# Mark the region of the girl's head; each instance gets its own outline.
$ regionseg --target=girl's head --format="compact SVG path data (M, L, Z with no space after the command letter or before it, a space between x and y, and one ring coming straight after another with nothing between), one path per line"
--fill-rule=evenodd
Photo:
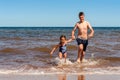
M64 43L66 40L66 36L65 35L61 35L60 38L60 43Z

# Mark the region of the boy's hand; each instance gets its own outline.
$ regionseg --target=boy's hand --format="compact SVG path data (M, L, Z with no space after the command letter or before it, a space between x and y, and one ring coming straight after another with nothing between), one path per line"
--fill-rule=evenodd
M88 37L88 39L93 37L93 35L89 34Z
M52 58L52 54L50 54L50 58Z

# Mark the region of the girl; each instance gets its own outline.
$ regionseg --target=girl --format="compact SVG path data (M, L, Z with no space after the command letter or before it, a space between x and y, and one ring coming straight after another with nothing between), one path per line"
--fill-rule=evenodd
M60 41L59 44L58 44L54 47L50 53L52 55L55 50L59 47L59 57L60 59L65 58L65 62L66 62L67 52L67 48L66 47L67 43L68 43L72 41L72 39L66 40L66 36L65 35L61 35L60 37Z

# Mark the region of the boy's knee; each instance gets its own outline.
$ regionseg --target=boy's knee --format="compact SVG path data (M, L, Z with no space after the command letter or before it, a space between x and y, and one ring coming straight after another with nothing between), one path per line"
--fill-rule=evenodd
M82 51L83 51L83 47L79 47L79 50Z
M83 44L79 45L79 49L82 50L83 50L83 45L81 45Z
M83 48L80 48L80 51L83 51Z

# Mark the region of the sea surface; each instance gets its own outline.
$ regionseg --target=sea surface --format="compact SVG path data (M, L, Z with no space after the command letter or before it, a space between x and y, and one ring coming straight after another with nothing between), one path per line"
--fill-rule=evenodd
M58 58L58 48L51 57L49 53L55 45L59 43L59 39L60 35L66 35L67 39L71 39L71 32L73 28L74 27L0 27L0 74L14 74L12 73L19 74L43 74L62 73L74 73L97 74L120 74L120 27L93 27L95 31L95 34L93 38L89 39L89 44L86 51L85 58L82 64L76 62L77 54L77 43L75 40L68 44L67 47L67 51L68 55L66 64L65 62L64 64L64 59L62 59L62 60ZM77 32L76 30L76 34L77 36Z

